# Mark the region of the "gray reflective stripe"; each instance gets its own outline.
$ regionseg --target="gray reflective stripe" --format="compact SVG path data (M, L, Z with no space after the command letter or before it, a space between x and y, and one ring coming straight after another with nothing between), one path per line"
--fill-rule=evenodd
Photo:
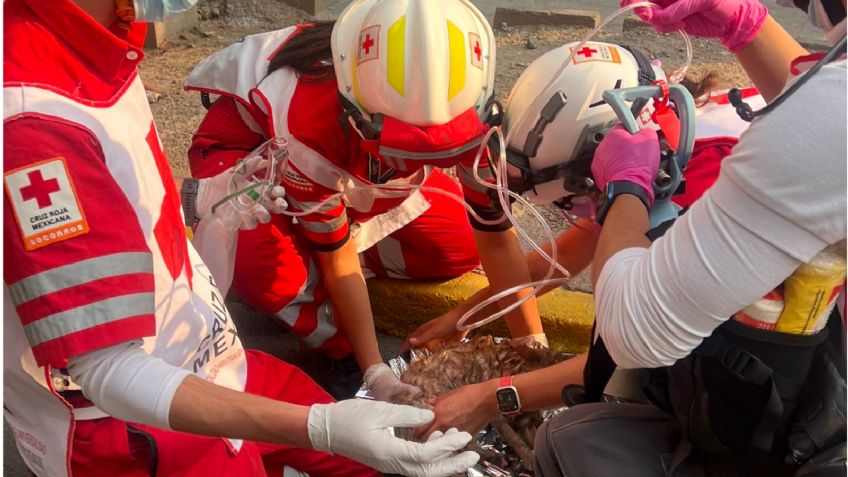
M319 272L313 259L309 259L307 277L306 282L302 285L294 299L290 302L278 312L276 314L278 318L289 326L294 327L301 309L302 305L313 302L314 300L314 294L319 278Z
M465 152L475 148L479 147L482 142L482 137L471 142L459 147L453 149L435 152L413 152L381 146L378 152L383 156L388 156L398 158L417 160L425 160L440 159L454 156Z
M403 255L401 242L391 237L386 237L376 244L378 254L381 263L386 271L388 277L400 279L409 279L406 268L406 264Z
M289 205L300 211L306 211L318 206L319 202L301 202L287 196L286 199ZM312 213L325 213L334 209L341 204L341 198L337 198L330 201Z
M478 192L485 193L489 190L474 178L472 168L460 164L457 169L459 178L462 184L471 189ZM491 170L487 168L478 168L478 175L481 179L486 180L493 179L494 177Z
M276 313L277 318L293 328L298 320L302 305L314 302L314 293L318 283L319 272L314 260L309 259L307 279L300 289L296 297L280 311ZM328 298L317 308L317 322L316 329L306 336L299 339L309 348L317 348L338 332L333 319L333 310Z
M283 473L282 477L310 477L309 474L304 473L290 467L286 466L284 466Z
M315 330L307 336L302 339L303 343L308 347L313 349L318 348L337 333L337 329L333 319L333 309L329 300L325 300L318 309L317 314L317 325Z
M320 222L310 221L299 219L299 224L309 231L317 233L329 233L338 230L347 223L347 218L346 214L327 221Z
M88 259L49 270L23 279L9 286L10 292L16 306L48 294L92 281L108 277L139 273L153 273L153 267L152 254L148 252L130 252L128 253L119 253Z
M107 299L54 314L29 324L23 328L31 346L36 346L42 343L76 332L82 331L97 326L131 317L155 313L155 297L153 292L123 295Z

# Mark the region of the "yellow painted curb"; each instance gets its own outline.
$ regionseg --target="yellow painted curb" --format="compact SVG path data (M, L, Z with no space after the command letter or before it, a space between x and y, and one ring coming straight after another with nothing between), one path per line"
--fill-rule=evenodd
M377 329L392 336L405 337L422 323L448 311L487 285L486 277L473 273L469 273L452 280L443 282L422 282L378 278L367 280L368 288ZM581 352L587 350L594 316L594 303L591 295L586 293L554 290L541 297L538 304L544 327L552 349L567 352ZM480 329L477 333L508 336L504 322L500 320Z

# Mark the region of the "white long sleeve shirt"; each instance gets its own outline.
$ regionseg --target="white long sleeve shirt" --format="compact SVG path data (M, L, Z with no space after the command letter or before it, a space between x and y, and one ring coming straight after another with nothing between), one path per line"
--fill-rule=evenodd
M622 368L658 367L671 365L689 354L724 321L780 284L803 262L807 262L826 247L846 239L846 64L843 60L824 67L774 111L754 121L724 163L718 181L669 231L649 248L624 248L606 262L596 285L597 330L615 362Z

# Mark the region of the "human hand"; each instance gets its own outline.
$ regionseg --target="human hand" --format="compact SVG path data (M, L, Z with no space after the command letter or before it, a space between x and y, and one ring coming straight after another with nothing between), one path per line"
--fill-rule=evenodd
M229 230L251 230L256 228L259 223L269 223L272 213L281 213L288 207L284 198L285 192L283 187L279 185L271 186L267 193L258 197L252 205L246 205L241 208L234 205L233 200L227 201L215 207L216 204L233 192L243 190L251 185L251 178L256 172L268 167L270 162L257 154L238 163L232 168L211 178L199 180L196 204L196 214L199 219L207 219L212 218L219 221Z
M643 128L636 135L631 135L621 124L617 124L607 134L601 142L596 150L591 168L595 184L601 191L605 191L608 183L616 181L629 181L643 188L646 192L651 206L654 199L653 182L658 172L660 155L659 142L656 132L648 128Z
M549 343L545 333L539 333L537 334L533 334L522 337L517 338L513 338L510 340L511 344L516 345L522 345L531 348L549 348Z
M468 331L458 331L456 325L461 317L461 314L458 309L454 309L444 314L424 323L414 330L404 342L401 348L401 352L404 352L411 348L420 348L424 347L432 351L444 345L457 343L463 340L467 336Z
M415 386L401 382L388 365L384 363L379 363L369 367L364 374L363 379L366 387L374 398L381 401L387 401L398 394L405 393L414 396L421 394L421 390Z
M479 455L472 451L459 452L472 439L469 433L454 431L435 435L424 444L403 440L393 435L392 428L421 426L431 422L434 416L432 411L375 401L353 399L331 404L315 404L310 409L307 426L310 441L315 449L346 456L388 474L400 474L415 477L436 477L447 476L465 471L479 460Z
M765 21L768 14L767 8L757 0L650 0L661 7L637 8L636 13L642 20L648 22L660 33L668 33L680 30L697 37L716 38L732 53L736 53L752 41ZM622 7L640 0L621 0Z
M495 398L497 386L490 382L481 383L463 386L438 397L431 402L435 418L432 422L414 430L414 436L419 439L430 436L435 432L453 428L467 432L473 435L480 431L493 419L499 415Z

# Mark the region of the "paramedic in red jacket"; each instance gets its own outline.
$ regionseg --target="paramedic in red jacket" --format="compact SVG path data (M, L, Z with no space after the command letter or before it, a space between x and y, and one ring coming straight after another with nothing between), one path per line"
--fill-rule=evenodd
M513 272L523 260L517 239L499 204L473 176L473 163L492 113L495 64L493 34L486 20L466 1L431 2L410 0L391 4L377 1L354 2L335 23L308 24L251 36L211 56L193 70L186 88L219 95L195 136L189 154L193 174L200 178L221 172L269 137L283 137L288 141L289 161L283 182L291 212L310 212L300 217L275 216L270 225L240 234L233 287L248 304L274 315L293 330L308 348L322 349L337 360L353 352L372 393L383 400L403 388L382 362L378 349L363 273L402 278L452 278L475 267L480 260L494 289L503 289L529 281L527 275ZM513 337L544 340L532 298L507 320ZM402 186L420 185L463 196L476 215L469 226L463 206L437 192L405 190ZM483 180L494 180L484 157L477 172ZM462 188L454 179L434 167L455 167ZM385 183L402 189L387 191L361 187Z

